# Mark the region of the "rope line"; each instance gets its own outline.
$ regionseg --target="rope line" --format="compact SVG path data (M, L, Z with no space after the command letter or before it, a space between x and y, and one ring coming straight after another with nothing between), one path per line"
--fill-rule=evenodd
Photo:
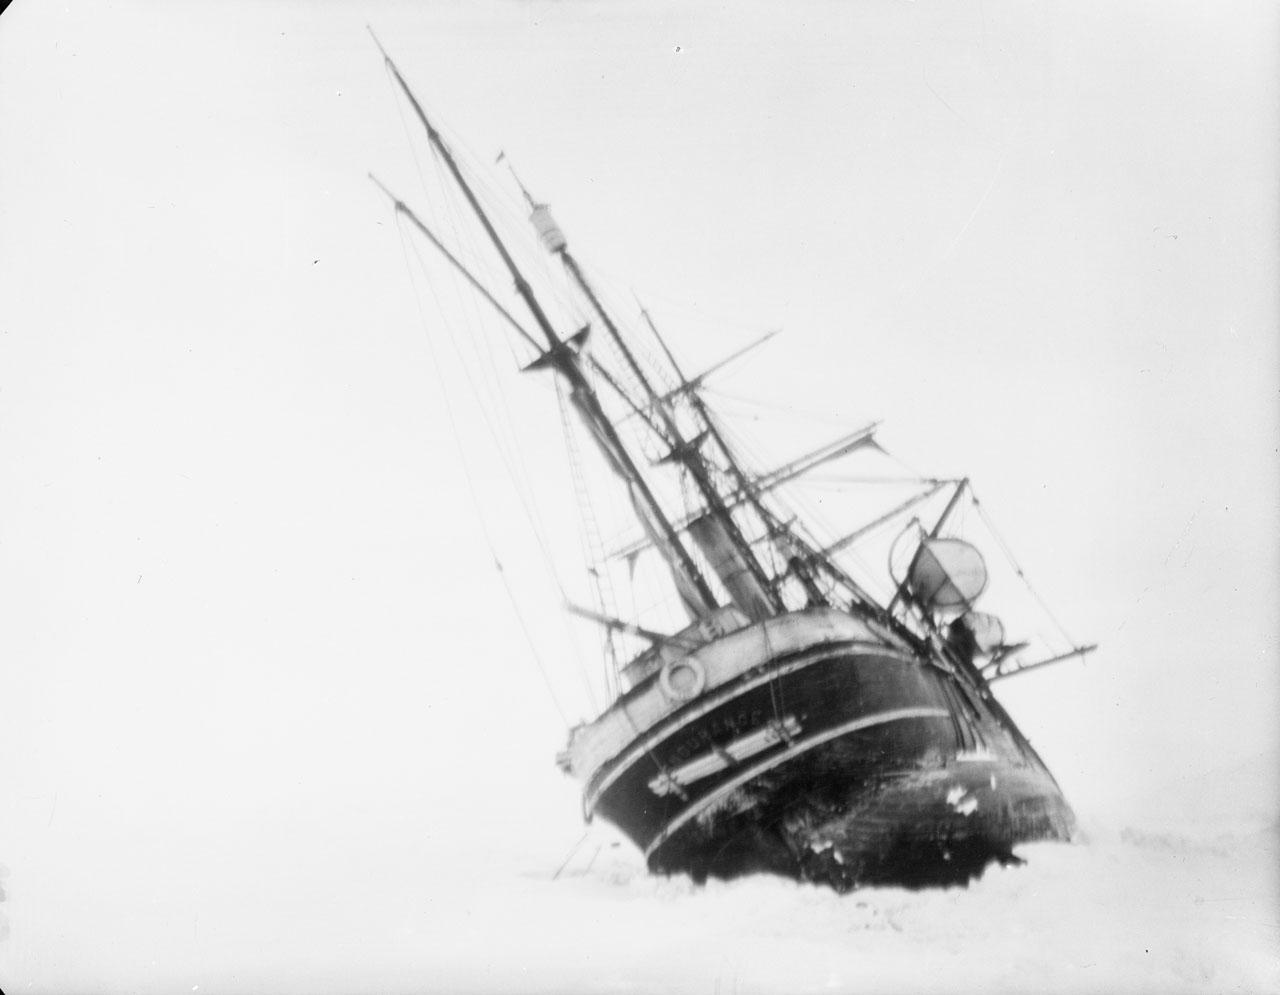
M425 334L428 347L454 439L463 468L468 490L488 549L514 611L515 615L556 711L567 729L571 724L555 690L543 661L526 623L497 552L488 524L480 510L479 495L461 438L458 422L445 381L441 362L430 334ZM400 221L399 213L395 212L397 230L400 236L402 250L421 324L425 332L428 324L408 254L406 233Z
M1063 638L1072 646L1076 645L1064 627L1032 584L1006 542L997 530L976 495L970 486L970 497L972 504L1014 569L1019 577Z
M603 613L616 616L616 597L609 574L603 563L603 547L593 506L588 493L580 455L563 384L556 380L557 398L567 459L573 484L575 502L578 506L579 537L588 574L592 580L598 605ZM615 636L613 628L605 627L603 641L606 662L605 673L606 691L610 701L621 693L620 672Z

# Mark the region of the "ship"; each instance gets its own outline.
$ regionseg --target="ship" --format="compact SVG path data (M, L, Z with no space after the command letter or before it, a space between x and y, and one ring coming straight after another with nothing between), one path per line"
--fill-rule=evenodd
M634 541L607 551L607 559L630 565L645 556L662 565L680 621L661 628L623 614L603 596L594 607L567 606L633 648L611 660L609 698L598 715L573 727L556 762L582 785L583 816L612 823L640 850L651 873L705 880L766 873L845 890L868 885L923 887L965 884L993 863L1016 863L1019 844L1073 839L1076 818L1049 769L991 689L1000 680L1093 650L1073 643L1041 659L1028 656L1029 642L1007 638L999 617L975 607L990 578L986 556L952 528L958 510L975 500L969 479L923 480L923 488L846 534L824 540L775 498L781 486L852 454L880 451L875 425L860 428L777 468L758 470L739 452L704 390L708 372L687 376L647 311L642 312L649 338L642 351L601 296L550 213L511 172L532 228L529 239L554 258L591 319L578 329L558 327L476 186L394 62L379 45L398 100L407 106L498 272L510 280L517 303L505 301L437 230L375 178L396 214L503 323L529 355L523 370L554 378L639 529ZM887 528L894 536L879 594L849 566L845 552Z

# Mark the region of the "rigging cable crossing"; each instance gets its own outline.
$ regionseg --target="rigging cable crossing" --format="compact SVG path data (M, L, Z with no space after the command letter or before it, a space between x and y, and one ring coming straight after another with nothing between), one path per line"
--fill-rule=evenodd
M431 335L427 333L426 337L441 395L445 401L446 410L468 488L490 556L499 575L520 627L556 711L567 729L571 727L571 723L551 681L549 674L518 604L499 556L489 526L480 509L479 495L462 440L457 420L444 377L442 367ZM399 215L397 211L397 229L400 234L402 250L421 324L425 331L427 323L409 257L406 234L398 221ZM559 579L553 574L553 578L559 587Z

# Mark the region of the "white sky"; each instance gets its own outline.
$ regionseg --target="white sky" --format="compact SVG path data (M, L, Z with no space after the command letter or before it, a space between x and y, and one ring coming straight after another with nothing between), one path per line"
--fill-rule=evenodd
M1003 698L1087 820L1176 781L1189 785L1277 748L1277 605L1277 12L1272 4L821 3L743 6L619 3L16 3L0 19L0 736L0 915L0 983L7 991L105 988L244 987L315 952L354 975L422 881L465 881L465 868L518 845L552 868L576 836L574 790L551 767L563 732L482 545L389 210L364 177L372 169L412 200L416 175L389 84L363 25L372 22L414 85L483 162L503 147L570 234L579 256L644 293L694 367L777 325L785 335L732 379L734 392L887 424L882 439L907 461L942 475L968 474L1032 577L1076 638L1103 643L1095 658L1004 684ZM513 386L520 419L558 429L549 394ZM324 940L285 938L302 915Z

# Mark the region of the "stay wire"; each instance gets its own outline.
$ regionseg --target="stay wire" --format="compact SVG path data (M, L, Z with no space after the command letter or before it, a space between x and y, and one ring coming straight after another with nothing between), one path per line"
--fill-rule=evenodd
M600 537L581 462L581 456L571 421L568 402L562 384L557 380L557 398L567 459L574 488L574 495L579 511L579 538L587 571L595 589L596 601L603 613L616 615L616 600L609 575L602 562ZM620 693L618 658L613 628L604 627L604 645L607 665L605 671L606 694L611 699Z
M518 472L494 422L487 405L481 403L480 408L482 420L495 444L495 448L512 483L514 493L530 526L542 556L547 573L556 587L563 601L569 600L567 592L561 579L547 543L545 528L527 491L527 481L523 486ZM472 375L453 329L446 320L445 325L449 330L451 344L473 396L482 397L481 392ZM593 708L599 711L599 702L594 690L586 679L580 657L578 671L583 680L583 688ZM418 253L419 266L427 266ZM577 656L576 643L571 642ZM520 448L513 446L517 454ZM567 630L568 621L563 619ZM511 415L507 412L509 425ZM436 289L432 286L433 295Z
M780 488L772 489L767 497L770 504L781 510L783 518L791 517L795 519L792 529L809 543L820 549L828 542L813 530L813 522L831 537L838 533L800 489L793 485L784 485ZM840 559L856 564L856 569L844 569L863 588L885 598L883 581L856 549L845 549ZM744 454L752 464L758 465L762 462L757 447L747 442L740 431L724 424L724 418L719 418L718 423L735 450Z
M515 424L490 336L463 335L487 383L489 402L500 414L501 434L490 417L488 406L482 406L485 420L506 468L515 493L530 524L548 573L565 603L570 600L547 541L548 532L534 493L524 447L516 437ZM445 222L456 243L466 245L476 259L480 255L474 243L483 241L474 231L469 240L464 233L472 230L466 223L468 212L453 198L445 197ZM574 634L567 614L561 613L561 622L576 663L576 670L587 698L597 712L600 708L600 702L583 663L580 645ZM483 317L479 302L473 294L462 294L462 288L452 281L451 286L462 307L468 306L477 326L483 328ZM451 342L476 397L481 396L465 360L458 336L450 325ZM445 190L452 186L439 155L433 158L437 181Z
M530 473L524 459L523 448L515 438L510 407L497 371L497 362L487 336L467 336L478 364L486 376L485 382L486 390L482 391L472 375L452 327L446 322L454 350L475 396L491 398L504 416L500 426L495 424L487 405L481 405L482 417L495 443L526 517L533 531L549 573L563 597L567 596L546 541L546 528L536 504L531 497ZM455 296L460 307L469 309L478 327L484 324L478 302L473 295ZM455 212L445 219L457 242L467 244L461 235ZM415 242L414 252L425 272L426 265ZM443 181L442 167L436 162L437 177ZM456 295L460 295L460 288L454 283L450 283ZM476 339L484 339L485 351ZM456 207L448 199L449 208Z
M400 87L396 81L388 63L385 68L393 93L393 102L396 106L401 125L414 162L416 176L425 199L429 202L433 201L427 182L427 176L418 152L418 143L414 141L414 133L409 127L404 110L404 96ZM555 568L545 541L544 533L545 527L536 514L531 511L529 504L524 498L524 494L520 493L521 500L527 517L533 528L535 538L538 543L552 579L563 595L564 589ZM510 477L519 493L521 485L519 479L511 466L498 438L498 433L493 425L488 423L487 410L482 406L486 422L491 435L498 443L498 450ZM427 335L432 350L433 360L436 366L437 377L441 379L441 385L455 429L455 441L461 450L460 437L456 430L456 423L447 393L444 389L442 369L434 350L434 344ZM455 215L450 217L451 227L455 235L455 243L459 242L466 247L469 257L469 264L475 267L475 258L474 245L466 240L459 239ZM442 168L439 157L432 146L432 160L435 166L437 183L446 188L449 184L443 179ZM425 317L418 291L416 281L412 280L412 268L409 267L412 286L415 294L415 302L418 308L420 317L425 328ZM536 654L536 647L534 647L523 618L519 613L519 607L515 605L520 623L530 641L530 645ZM400 233L403 253L405 249L405 236L400 221L400 213L396 212L397 226ZM414 251L423 272L427 272L427 267L418 250L416 243L412 243L414 247ZM548 687L558 710L567 723L564 713L548 681ZM504 335L504 339L510 345L513 362L518 366L520 362L515 352L514 345ZM514 597L504 572L503 579L514 605ZM522 461L525 487L528 487L528 472ZM471 303L473 314L478 310L478 303L472 298ZM539 667L543 672L544 681L548 679L540 659L537 660ZM594 695L588 688L588 699L592 701L595 707ZM452 205L452 198L443 198L446 206ZM512 444L514 451L519 454L521 450L519 446ZM495 391L506 403L500 388ZM455 337L454 342L455 352L460 353ZM406 252L404 257L408 268L408 257ZM476 509L479 515L479 505L474 502ZM488 540L487 526L481 519L486 529L486 537ZM571 642L576 653L576 643ZM433 296L436 290L432 285ZM508 426L510 423L510 418L508 413ZM498 562L496 555L495 550L495 562ZM452 134L449 139L453 141ZM578 670L582 672L581 665ZM464 370L467 368L463 363ZM455 295L457 290L455 285ZM492 551L492 541L490 545ZM567 618L565 622L567 628Z
M443 369L430 333L425 336L440 390L445 402L446 410L466 481L488 550L502 582L528 646L554 706L566 728L571 728L571 723L555 691L549 675L522 613L499 556L487 522L480 510L479 495L461 437L459 425L443 374ZM408 271L422 329L427 330L426 316L408 255L406 235L397 212L396 217L405 264Z
M608 575L601 576L599 531L576 444L576 436L568 415L562 382L557 377L555 384L561 419L565 452L574 486L574 497L579 509L578 532L589 579L595 588L597 602L609 613L616 614L616 598ZM543 300L547 297L546 287L552 287L549 297L564 310L564 292L554 290L555 284L546 254L528 247L520 239L512 239L508 247L519 260L518 264L544 287ZM620 673L615 634L610 630L605 631L605 695L610 698L618 693ZM504 199L485 182L477 181L480 192L498 201ZM579 671L591 697L595 695L586 677L588 671L579 660ZM528 481L528 471L521 448L516 447L516 457ZM507 228L505 215L499 215L493 222ZM499 391L499 402L506 407L506 395ZM574 639L575 654L579 646Z
M530 522L552 579L564 599L568 601L565 590L546 543L545 525L535 507L531 507L527 492L531 486L528 467L524 460L522 447L518 445L513 437L503 438L507 433L500 432L488 417L487 409L482 405L482 411L487 428L498 445L498 449L523 507L526 516ZM490 389L486 393L491 397L496 395L497 405L501 407L506 415L506 419L503 423L510 433L513 422L505 393L496 381L496 361L491 342L485 341L487 357L482 355L480 345L472 340L471 344L483 371L488 374L487 385ZM472 266L478 265L475 244L462 238L457 216L458 207L451 198L445 198L448 225L453 234L455 243L466 246L466 256ZM424 167L404 114L403 102L397 98L396 104L401 123L412 152L420 186L429 201L433 200L428 189ZM549 263L542 253L533 254L532 258L528 249L524 247L523 243L516 240L514 250L521 259L521 264L534 270L541 277L544 284L551 283ZM513 203L506 191L500 189L496 190L472 169L467 169L468 180L481 195L485 195L488 199L501 201L509 207ZM455 353L457 353L474 394L478 397L483 396L471 373L451 327L450 329ZM583 314L581 306L564 291L551 293L556 303L564 308L568 297L568 309L580 318ZM455 157L459 158L456 150L460 147L473 156L473 152L448 129L444 128ZM588 698L594 701L595 693L585 681L586 672L581 663L577 642L570 637L571 643L574 647L575 656L579 656L579 672L583 677ZM442 175L442 166L438 153L431 156L435 168L437 184L445 187L449 185ZM618 679L618 666L616 650L610 652L614 682ZM508 344L513 362L519 367L520 361L509 338L504 335L504 339ZM505 229L509 229L505 216L500 214L497 222ZM426 269L426 265L418 251L415 242L415 252L418 256L419 265ZM471 298L470 302L473 313L478 309L478 302ZM509 595L514 599L504 572L504 584L507 584ZM520 465L518 469L512 465L512 453L516 454L513 459ZM437 153L433 144L430 151ZM599 577L596 573L597 586L599 586ZM524 621L522 616L520 620L523 628ZM566 617L565 622L567 628L569 623ZM421 314L421 300L418 304ZM394 87L398 97L398 87ZM563 718L563 710L559 709ZM609 649L613 650L612 642ZM436 288L432 287L433 294ZM558 699L556 703L559 710ZM460 302L460 306L466 306Z
M1032 584L1010 548L999 532L970 485L970 497L971 503L1021 580L1049 619L1057 629L1062 638L1073 648L1076 644L1051 609Z

